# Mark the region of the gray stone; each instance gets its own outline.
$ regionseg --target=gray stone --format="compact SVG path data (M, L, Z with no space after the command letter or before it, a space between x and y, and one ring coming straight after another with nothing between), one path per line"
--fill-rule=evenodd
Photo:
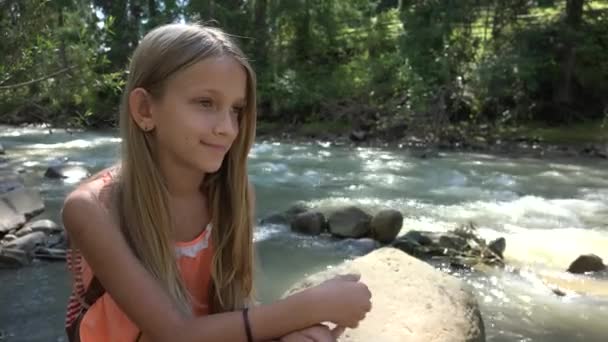
M352 256L360 256L365 255L380 247L380 243L372 238L362 238L358 239L346 238L348 239L343 239L338 242L339 248L348 252Z
M433 239L430 238L428 232L424 232L413 230L406 232L406 234L401 238L413 241L419 244L420 245L424 246L433 244Z
M57 234L54 234L48 237L47 244L49 248L67 249L68 247L68 241L65 230Z
M32 231L31 227L23 226L23 227L17 230L14 235L17 237L20 237L33 233L33 229Z
M330 234L340 237L359 238L369 235L371 230L370 226L371 216L359 208L352 206L342 208L335 211L330 214L328 219Z
M291 223L291 230L298 233L310 235L319 235L325 230L326 226L326 222L325 218L323 214L318 212L303 212L305 213L298 214L295 218Z
M5 203L8 207L13 209L17 213L23 215L27 219L29 219L44 211L44 203L39 192L33 189L16 189L0 196L0 201Z
M17 189L24 188L23 181L21 177L11 171L5 170L0 171L0 195L11 191Z
M598 256L594 254L580 255L576 260L572 262L567 270L568 272L576 274L581 274L589 272L594 272L606 270L607 266L603 264L603 260Z
M505 238L501 237L501 238L496 239L489 243L488 248L493 252L499 256L500 258L504 258L503 256L504 252L506 249L506 242Z
M17 236L13 234L7 234L2 238L2 242L7 243L16 239L17 239Z
M66 251L67 250L63 249L40 247L35 250L34 255L36 258L46 260L52 260L50 261L57 260L66 260Z
M377 213L371 220L371 226L372 236L381 243L388 244L395 240L401 229L403 224L403 215L399 211L391 209L383 210Z
M26 222L25 216L15 211L15 209L9 203L4 201L0 199L0 235L20 227Z
M262 219L261 222L262 225L269 224L279 224L290 225L297 215L304 213L310 210L306 204L302 202L298 202L290 207L289 209L282 213L274 213Z
M75 164L61 164L63 165L52 166L47 169L44 176L48 178L60 179L63 178L69 178L79 180L87 178L91 175L90 171L85 167L81 165Z
M36 248L41 246L45 246L47 241L47 237L45 233L41 232L33 232L33 233L20 237L10 242L6 246L6 248L13 248L22 250L28 253L33 253Z
M468 244L467 240L465 238L449 233L445 233L439 237L439 246L445 248L457 250L463 250L467 248Z
M0 247L0 268L17 268L25 266L31 263L32 258L31 255L22 250L10 248L4 248Z
M45 233L50 235L51 234L59 233L63 231L63 228L53 221L48 219L44 219L42 220L38 220L31 223L25 224L27 225L23 228L30 228L32 232L33 231L36 232L37 231L41 231Z
M285 295L289 295L319 284L340 274L355 273L361 275L361 281L367 285L372 293L373 307L356 329L349 329L339 338L340 342L382 341L387 342L440 342L465 341L470 342L485 341L485 332L484 325L476 299L469 289L461 280L435 269L429 265L393 248L385 247L351 261L313 275L296 283Z

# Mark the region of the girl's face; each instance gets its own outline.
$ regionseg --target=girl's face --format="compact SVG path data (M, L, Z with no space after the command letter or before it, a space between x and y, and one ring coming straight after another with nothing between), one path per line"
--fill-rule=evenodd
M231 147L239 132L239 120L246 106L247 75L243 66L232 57L210 57L172 75L165 83L164 92L160 98L153 100L150 105L150 113L154 122L157 152L161 162L177 163L181 166L207 173L216 172L220 167L226 154Z

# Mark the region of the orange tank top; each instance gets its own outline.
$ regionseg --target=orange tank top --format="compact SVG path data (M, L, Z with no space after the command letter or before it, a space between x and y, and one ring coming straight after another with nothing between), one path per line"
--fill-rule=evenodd
M210 273L213 250L211 243L211 231L213 227L210 223L197 238L188 242L176 242L174 246L182 278L193 299L193 311L196 316L202 316L208 314L208 295L211 278ZM138 328L117 305L108 293L104 293L86 312L81 322L80 329L80 337L83 342L132 342L136 340L140 332ZM75 250L68 253L68 267L73 275L73 286L66 313L66 326L70 324L82 308L82 299L86 289L92 280L93 272L82 255Z

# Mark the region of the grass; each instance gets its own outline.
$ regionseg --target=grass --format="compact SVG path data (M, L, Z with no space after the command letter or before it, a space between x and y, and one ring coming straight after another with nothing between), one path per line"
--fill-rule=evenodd
M510 135L514 135L529 138L539 139L544 142L558 144L572 144L595 143L608 143L608 122L599 120L565 126L548 127L537 124L529 124L516 128L514 132L508 133Z

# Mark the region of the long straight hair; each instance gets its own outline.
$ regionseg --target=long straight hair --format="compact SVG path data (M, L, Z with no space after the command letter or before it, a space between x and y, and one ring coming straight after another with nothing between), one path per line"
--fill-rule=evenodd
M212 226L211 239L214 252L211 269L210 306L212 312L232 311L247 306L253 295L253 219L247 169L248 154L254 141L256 120L256 83L255 74L243 53L225 32L218 29L195 24L170 24L154 29L146 35L135 50L129 68L129 74L121 105L120 116L120 129L122 140L122 160L117 182L118 212L122 232L135 255L162 285L183 313L191 314L192 300L180 274L174 248L173 234L174 230L169 207L169 195L165 181L159 169L153 147L155 143L153 134L142 131L133 120L128 105L129 94L136 88L144 88L155 97L162 96L166 81L169 77L207 58L229 56L239 62L247 73L246 107L239 123L239 133L217 172L206 175L200 189L208 198Z

